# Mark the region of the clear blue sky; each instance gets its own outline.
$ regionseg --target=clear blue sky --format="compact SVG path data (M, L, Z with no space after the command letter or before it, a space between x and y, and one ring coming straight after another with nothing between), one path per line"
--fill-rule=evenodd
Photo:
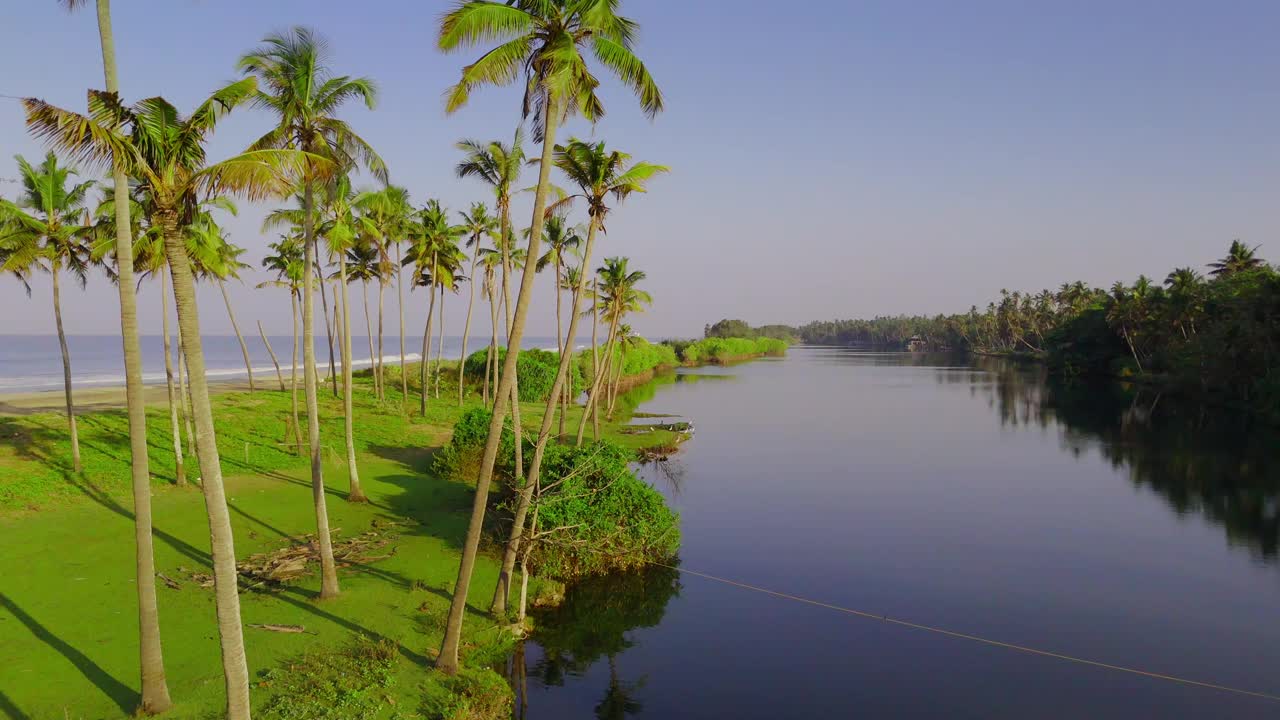
M1079 278L1098 285L1210 261L1238 236L1280 259L1280 44L1280 3L1267 1L1201 2L1138 0L1073 2L980 1L755 3L736 0L628 0L622 8L643 25L639 50L666 93L668 111L651 124L624 91L610 83L603 91L609 114L593 134L639 158L671 165L674 171L614 214L602 254L626 254L647 273L656 305L634 325L648 336L697 335L703 324L730 315L761 323L898 313L961 311L992 298L1000 288L1037 289ZM452 178L457 138L509 138L518 115L518 89L486 89L456 115L445 116L440 95L475 52L444 56L432 44L442 1L233 0L115 1L114 8L122 87L128 98L162 94L186 108L233 75L234 60L270 30L310 24L332 40L338 71L375 77L383 91L378 111L352 110L345 115L388 160L394 182L408 186L418 204L434 195L455 209L488 197L478 185ZM94 13L66 14L51 0L30 0L7 7L0 37L0 94L40 96L67 107L82 108L85 87L102 85ZM97 278L85 293L66 293L68 332L114 332L118 326L113 289ZM29 302L13 282L0 279L0 332L47 332L52 326L46 283ZM25 134L18 103L0 99L0 178L15 175L10 155L42 152ZM253 276L234 296L247 325L261 318L272 332L288 333L288 301L255 296ZM249 109L232 116L215 140L212 157L226 156L266 130L271 119ZM260 208L228 226L256 265L267 240L257 233ZM549 282L544 278L530 331L542 335L553 328ZM201 295L203 323L209 333L229 330L216 294ZM158 330L155 289L144 290L144 327ZM466 301L452 303L450 325L458 330ZM422 297L414 297L410 327L420 327ZM593 128L575 120L567 132L589 136Z

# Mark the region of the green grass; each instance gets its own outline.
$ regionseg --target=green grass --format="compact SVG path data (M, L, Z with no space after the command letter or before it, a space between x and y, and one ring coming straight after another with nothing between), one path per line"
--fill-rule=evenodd
M372 564L340 568L341 597L318 603L319 577L309 576L276 592L242 593L242 613L245 624L303 625L306 634L282 634L246 627L244 631L254 688L253 698L260 717L308 717L307 702L325 704L326 692L365 694L353 701L368 718L430 717L441 705L440 679L428 669L441 638L473 491L467 484L437 478L429 471L431 455L445 441L457 415L456 388L444 382L425 419L416 416L416 399L410 399L406 416L394 390L382 405L373 401L367 378L357 379L356 425L361 481L372 502L357 506L344 501L349 484L342 455L340 404L328 393L322 394L324 443L330 519L338 540L396 522L395 555ZM16 718L117 718L131 714L137 702L137 622L128 455L123 412L104 412L81 417L84 473L71 474L62 418L54 414L0 419L0 607L0 712ZM193 572L208 572L208 526L198 487L174 488L167 413L158 408L149 413L157 570L180 583L179 589L158 588L166 669L176 718L218 718L224 702L212 593L189 580ZM306 462L281 445L289 403L287 392L226 393L215 399L215 415L238 557L276 549L315 530ZM483 554L477 565L466 623L464 661L482 668L505 651L509 637L485 611L497 578L497 561ZM319 683L306 687L281 681L282 676L346 658L361 638L394 649L380 673L363 690ZM631 447L670 439L617 434L626 411L604 428L609 437ZM541 404L523 405L523 423L532 433L541 416ZM200 475L190 459L188 477ZM568 426L576 431L576 410Z

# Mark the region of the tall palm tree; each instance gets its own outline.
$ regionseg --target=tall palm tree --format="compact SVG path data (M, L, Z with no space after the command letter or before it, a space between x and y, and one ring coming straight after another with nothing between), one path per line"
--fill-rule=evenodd
M490 377L493 376L493 385L496 389L496 368L498 333L498 273L501 266L501 252L495 248L486 247L479 251L479 260L482 271L482 291L487 298L490 306L491 337L486 356L485 375L483 383L483 403L488 407L490 395Z
M543 242L548 249L538 260L536 271L540 272L549 267L553 268L554 276L553 283L557 346L558 352L562 354L566 351L566 338L563 331L562 320L562 285L564 261L566 255L571 255L578 252L583 242L579 228L569 226L565 217L559 213L554 213L545 219ZM562 391L560 395L559 404L561 412L560 433L563 434L564 413L567 408L567 393Z
M196 278L210 280L217 284L233 330L241 350L251 393L255 390L252 365L247 345L240 331L226 287L226 279L240 279L240 271L250 267L238 259L246 250L230 243L221 227L206 213L197 218L188 228L188 246Z
M40 166L33 166L20 155L16 156L22 187L18 202L0 199L0 249L5 253L0 271L29 275L33 270L51 274L54 317L61 353L64 384L64 396L74 471L79 474L82 467L72 391L71 362L62 319L61 282L64 272L69 272L83 288L92 261L84 227L79 222L84 211L87 194L96 184L90 181L68 185L68 181L78 173L61 164L51 151Z
M284 287L289 290L291 303L292 343L290 385L292 422L296 452L301 455L303 450L303 441L301 432L297 393L298 335L298 308L304 270L304 262L301 236L295 234L281 236L281 240L267 245L275 253L265 257L262 262L263 267L274 272L277 279L259 284L259 288L270 286Z
M370 361L375 388L375 396L380 396L377 369L377 356L375 352L373 336L373 327L369 305L369 280L378 281L382 276L379 251L376 245L367 238L363 238L346 251L346 261L348 270L347 283L358 281L362 284L362 303L365 317Z
M164 668L156 597L149 470L140 338L137 324L136 293L133 267L132 222L123 222L115 226L115 243L117 286L120 301L123 352L126 384L126 400L130 440L132 488L134 499L136 585L139 608L140 662L141 687L139 713L156 714L168 710L172 706ZM95 0L104 75L105 88L108 93L119 93L119 86L109 0ZM116 217L131 217L126 169L122 163L112 163L112 186ZM88 0L59 0L70 11L86 5ZM166 368L168 372L169 357L166 347Z
M141 181L141 189L150 194L152 203L151 225L163 234L172 279L182 344L190 376L197 449L210 527L215 597L228 701L228 718L240 720L249 718L248 676L240 618L233 537L225 495L207 382L195 292L195 282L181 227L195 219L199 198L236 193L255 200L288 193L293 176L306 167L323 168L329 164L323 158L281 150L253 150L207 166L204 144L220 118L256 93L256 82L249 77L217 91L186 117L167 101L157 96L126 107L113 92L89 91L89 116L60 109L34 98L23 99L29 129L53 147L88 162L102 165L113 163Z
M1197 271L1189 267L1175 269L1165 278L1165 285L1168 289L1174 323L1185 340L1195 333L1195 318L1203 310L1202 303L1203 280Z
M1255 255L1259 246L1249 247L1239 240L1233 240L1227 255L1220 260L1209 264L1212 276L1219 277L1228 276L1240 272L1264 266L1264 261Z
M400 268L401 253L400 246L405 237L412 210L407 189L390 185L378 190L369 190L359 193L354 202L373 231L367 238L377 251L379 272L378 307L378 332L376 374L380 400L385 398L385 378L383 358L383 309L386 284L394 273L399 296L402 403L407 391L407 378L403 371L405 359L404 342L403 298ZM390 250L394 245L397 255L392 258Z
M554 163L579 191L562 198L551 207L546 227L549 250L540 260L544 263L556 262L558 276L564 253L577 244L556 213L567 209L579 199L586 203L590 222L582 252L582 262L589 264L598 232L606 232L605 221L611 209L607 202L610 196L621 202L634 193L644 193L649 180L669 170L664 166L641 162L632 164L630 154L607 150L603 142L591 143L572 138L564 145L555 147ZM516 511L492 605L494 612L505 612L510 581L524 530L524 523L531 495L539 477L542 458L549 440L557 403L568 380L580 311L580 301L586 290L584 277L579 273L579 284L574 295L567 335L563 337L558 370L542 419L527 480L518 496ZM557 307L559 303L559 279L557 278Z
M386 165L367 142L335 114L349 101L361 99L370 110L376 105L376 87L370 79L335 75L329 66L329 45L310 28L296 27L288 33L267 35L260 47L239 59L239 70L260 79L265 87L254 95L255 104L277 116L277 126L256 141L252 148L289 148L324 158L344 170L361 164L385 183ZM325 173L318 164L301 176L304 256L303 317L304 393L308 419L308 444L310 451L313 501L316 517L322 569L321 600L335 597L339 591L325 503L314 356L314 312L313 291L316 265L315 192Z
M466 246L472 248L472 255L470 267L469 300L462 338L461 359L458 374L458 402L460 406L463 401L464 369L475 297L475 284L476 270L481 249L481 238L495 231L498 226L498 220L489 214L487 206L483 203L473 203L469 211L462 214L462 226L467 237Z
M447 211L434 198L416 215L415 222L409 231L411 245L408 253L403 259L403 264L413 266L414 285L428 288L429 302L423 341L420 381L421 385L420 412L425 416L430 385L430 362L432 331L436 305L436 290L442 286L441 278L448 273L458 251L456 239L462 234L464 228L450 224Z
M605 258L604 265L597 270L600 280L600 289L596 301L600 306L602 316L608 324L603 367L593 367L592 389L587 400L587 404L579 424L576 443L581 444L583 438L587 416L598 417L600 395L602 391L608 393L607 386L601 387L601 382L607 382L614 363L618 337L618 329L627 314L641 311L644 306L652 303L649 294L635 287L647 277L643 271L630 271L628 258L622 257Z
M500 43L463 69L460 81L448 91L446 107L452 113L466 104L472 90L482 85L505 85L517 80L523 69L525 90L522 107L524 117L532 115L535 132L544 141L532 212L528 257L513 318L507 351L477 482L477 488L445 632L436 666L446 673L456 672L465 605L480 539L490 485L527 316L541 238L557 128L563 119L575 111L593 122L605 112L595 90L599 82L589 71L582 51L589 46L590 54L636 93L650 118L663 109L662 95L642 61L631 52L638 24L615 13L621 0L512 0L508 3L485 0L467 0L443 16L438 39L439 49L449 52L494 41Z

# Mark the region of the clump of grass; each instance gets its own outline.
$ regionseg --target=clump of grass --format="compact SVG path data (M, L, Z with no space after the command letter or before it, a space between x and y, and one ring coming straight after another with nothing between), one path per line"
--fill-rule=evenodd
M259 712L260 716L274 720L371 720L390 704L388 689L394 686L399 655L394 643L384 639L378 641L362 638L350 646L336 650L312 650L284 666L264 671L255 686L272 693Z
M455 675L451 676L436 672L432 673L423 688L422 714L430 720L500 720L510 717L512 709L513 693L506 681L491 669L464 667Z

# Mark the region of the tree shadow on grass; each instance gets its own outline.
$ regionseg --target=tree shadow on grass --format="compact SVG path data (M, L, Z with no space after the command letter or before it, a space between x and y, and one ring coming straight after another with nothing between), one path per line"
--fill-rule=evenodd
M131 714L138 705L139 695L136 691L112 676L86 655L50 631L18 606L5 593L0 593L0 607L4 607L36 637L47 644L66 658L91 682L113 701L127 715ZM0 709L12 704L6 700L0 703ZM25 717L19 714L14 717Z
M30 720L31 717L22 712L3 690L0 690L0 712L6 713L4 715L12 720Z

